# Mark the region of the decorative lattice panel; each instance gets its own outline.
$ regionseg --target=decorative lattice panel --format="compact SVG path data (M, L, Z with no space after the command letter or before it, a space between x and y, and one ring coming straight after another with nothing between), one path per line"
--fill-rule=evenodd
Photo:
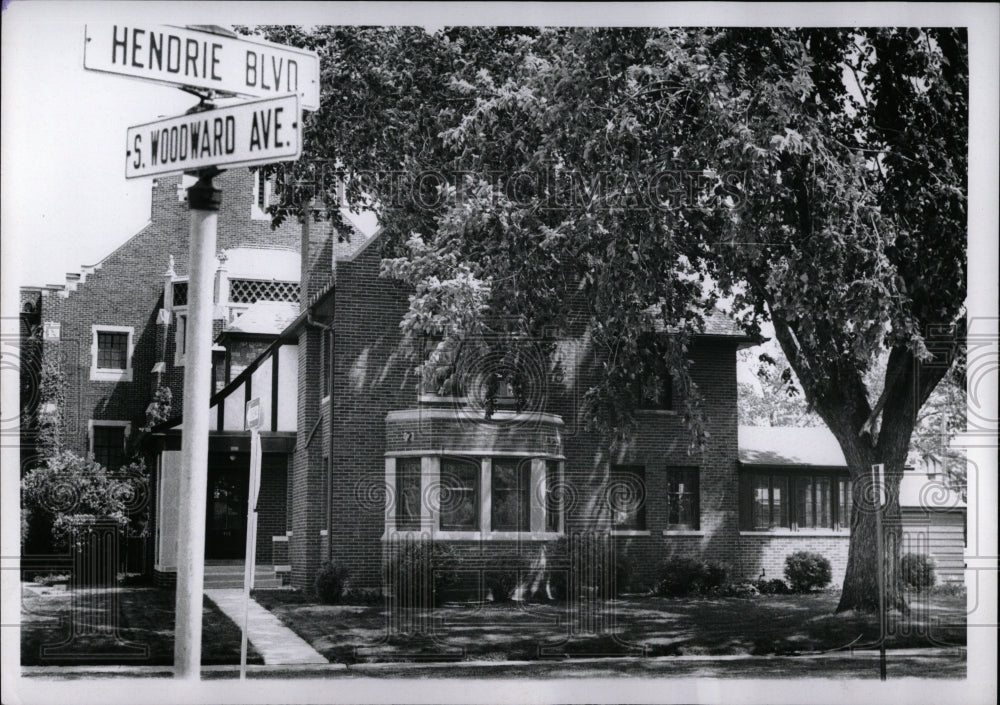
M230 303L254 303L258 301L274 301L299 302L299 284L295 282L245 279L231 279L230 284Z
M186 306L188 302L188 282L174 282L172 286L172 302L173 306Z

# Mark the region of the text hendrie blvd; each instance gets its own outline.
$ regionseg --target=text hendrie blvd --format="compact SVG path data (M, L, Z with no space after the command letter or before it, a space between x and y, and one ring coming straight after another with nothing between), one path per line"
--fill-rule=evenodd
M167 26L135 26L119 24L97 24L86 27L84 66L90 70L108 72L171 85L210 89L222 93L260 97L267 97L296 93L304 110L316 110L319 104L319 59L315 52L275 44L251 37L230 37L203 31Z
M207 166L230 167L294 160L300 153L300 123L297 96L292 96L257 101L180 116L130 128L127 133L126 164L126 179L196 170Z

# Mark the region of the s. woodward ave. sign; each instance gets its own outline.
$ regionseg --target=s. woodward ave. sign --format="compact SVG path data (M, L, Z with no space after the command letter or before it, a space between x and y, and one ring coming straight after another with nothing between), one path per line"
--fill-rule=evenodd
M301 154L301 124L298 95L287 96L247 102L170 118L128 128L126 150L126 179L193 171L211 166L227 168L296 160Z
M208 89L221 93L254 97L268 97L293 93L298 95L304 110L316 110L319 106L319 58L315 52L277 44L250 37L230 37L210 32L170 26L140 26L113 24L86 25L84 69L112 73L175 86Z

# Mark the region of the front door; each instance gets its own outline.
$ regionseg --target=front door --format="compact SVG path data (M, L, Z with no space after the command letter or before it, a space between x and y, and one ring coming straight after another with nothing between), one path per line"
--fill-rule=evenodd
M249 481L247 469L230 469L210 468L208 475L208 498L205 553L206 559L243 559L245 555L248 489Z

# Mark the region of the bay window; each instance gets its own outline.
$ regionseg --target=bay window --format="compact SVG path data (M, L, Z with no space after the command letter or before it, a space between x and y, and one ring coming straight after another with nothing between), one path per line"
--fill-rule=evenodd
M558 537L563 527L561 477L561 461L535 457L470 457L429 455L425 457L411 456L388 458L386 464L387 496L392 498L386 515L387 537L397 531L429 531L444 539L476 539L480 538L513 539L522 534L538 541Z

